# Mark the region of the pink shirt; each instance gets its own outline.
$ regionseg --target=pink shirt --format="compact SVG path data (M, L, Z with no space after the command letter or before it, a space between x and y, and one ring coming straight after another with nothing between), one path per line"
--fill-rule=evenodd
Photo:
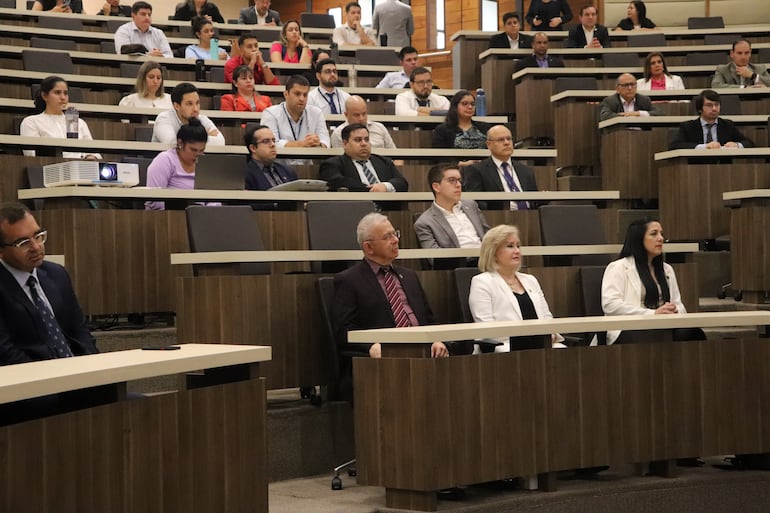
M300 53L302 52L298 52L294 55L290 57L286 51L285 53L285 47L279 42L274 42L270 49L270 53L277 52L282 55L282 61L288 63L299 63ZM312 59L312 51L308 49L309 54Z

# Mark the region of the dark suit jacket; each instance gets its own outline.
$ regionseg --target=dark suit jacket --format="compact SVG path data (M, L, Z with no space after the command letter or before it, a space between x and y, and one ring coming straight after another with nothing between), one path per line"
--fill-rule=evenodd
M335 295L332 307L332 326L337 344L342 349L357 349L367 352L371 344L358 344L352 345L347 343L347 332L351 330L395 327L395 321L389 301L366 260L362 260L350 268L335 275L334 280ZM394 269L398 274L409 304L421 325L434 324L434 318L424 291L416 274L413 270L393 265Z
M704 144L704 134L700 118L693 120L684 122L680 124L676 139L671 145L671 149L693 149L699 144ZM743 135L732 121L718 117L717 124L717 140L723 145L728 142L732 142L741 143L745 148L753 147L754 143Z
M433 148L454 148L455 139L458 134L461 133L461 129L457 126L450 126L445 122L435 127L432 134ZM472 125L476 127L482 134L486 134L490 127L489 124L482 122L473 120ZM483 146L480 146L479 149L486 149L486 143L482 142Z
M536 58L533 54L526 57L520 59L515 63L514 68L514 73L519 71L525 68L535 68L539 67ZM563 61L559 56L554 57L547 54L548 68L561 67L566 67Z
M211 17L212 21L220 23L224 23L224 19L217 6L213 3L207 2L202 10L201 15ZM189 4L185 3L175 10L174 20L190 21L193 17L197 16L197 12L190 8Z
M618 92L605 98L601 103L600 116L600 122L614 117L623 112L623 107L621 99ZM638 93L635 96L634 110L639 111L647 111L653 116L663 115L663 112L654 105L649 97Z
M272 185L265 176L264 168L261 164L251 158L247 164L245 174L245 190L260 190L262 191L270 189ZM296 172L291 168L277 161L273 163L273 167L285 183L299 179Z
M507 34L504 32L491 36L489 42L489 48L495 48L510 49L510 46ZM533 37L520 33L518 38L519 44L519 48L532 48Z
M251 7L243 8L240 10L239 19L240 24L257 24L257 17L255 9L252 5ZM281 25L280 17L278 12L269 8L266 18L266 22L269 23L274 20L277 26Z
M361 180L354 162L346 155L341 155L324 160L320 165L319 175L320 179L327 181L330 190L335 191L343 186L352 192L365 192L369 190ZM389 182L394 186L397 192L408 192L408 182L389 158L371 154L369 161L381 182Z
M0 365L12 364L51 359L49 348L45 341L43 321L38 310L6 268L0 264ZM55 315L74 355L98 353L95 342L88 329L85 318L79 305L67 273L62 266L45 261L37 270L40 284L52 307Z
M467 192L501 192L505 190L498 174L497 168L491 157L479 162L479 163L463 168L463 177L464 181L463 190ZM514 163L513 168L524 191L537 191L538 189L534 173L532 169L522 164ZM479 201L478 204L481 209L498 210L507 210L506 201L495 201L483 202Z
M565 47L570 48L584 48L587 44L583 28L581 24L579 24L570 29ZM609 36L608 29L604 26L596 23L594 30L594 35L601 43L602 47L607 48L611 47L611 42Z

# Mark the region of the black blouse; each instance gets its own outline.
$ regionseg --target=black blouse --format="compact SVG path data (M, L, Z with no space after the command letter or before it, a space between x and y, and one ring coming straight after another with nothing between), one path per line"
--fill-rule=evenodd
M224 23L224 19L216 5L208 1L201 10L201 16L210 16L213 22ZM194 8L191 8L187 2L186 2L175 11L174 20L189 21L194 17L198 15Z

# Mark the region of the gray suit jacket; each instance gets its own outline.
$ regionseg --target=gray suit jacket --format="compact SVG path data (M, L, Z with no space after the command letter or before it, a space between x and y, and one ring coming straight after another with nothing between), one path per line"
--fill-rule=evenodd
M411 37L414 32L414 21L411 7L397 0L388 0L378 4L374 10L372 21L372 27L380 36L384 34L387 35L387 46L402 48L411 44Z
M242 8L240 11L238 23L241 24L257 24L257 15L254 6L250 6L252 7ZM278 12L272 9L268 9L268 13L265 20L269 23L269 22L274 20L277 26L281 25L280 17Z
M717 66L711 85L712 88L735 87L741 87L741 81L736 72L736 68L735 64L731 62L730 64L722 65ZM749 63L749 68L758 75L759 82L770 87L770 75L765 65Z
M433 203L429 209L422 213L414 224L414 228L422 248L459 248L460 244L454 231L439 208ZM490 228L474 200L461 200L461 208L473 225L480 239Z
M600 119L602 121L612 118L623 112L623 106L619 94L616 93L603 100L601 104ZM663 112L654 105L649 97L637 93L635 99L635 111L647 111L654 116L663 115Z

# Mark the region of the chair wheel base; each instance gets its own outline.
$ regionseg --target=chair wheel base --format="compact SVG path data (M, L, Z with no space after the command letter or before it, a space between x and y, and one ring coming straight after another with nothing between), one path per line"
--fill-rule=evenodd
M352 468L348 470L348 476L351 477L356 477L357 475L357 470L354 468Z
M334 476L331 482L331 489L334 490L341 490L342 488L342 481L340 477L338 476Z

